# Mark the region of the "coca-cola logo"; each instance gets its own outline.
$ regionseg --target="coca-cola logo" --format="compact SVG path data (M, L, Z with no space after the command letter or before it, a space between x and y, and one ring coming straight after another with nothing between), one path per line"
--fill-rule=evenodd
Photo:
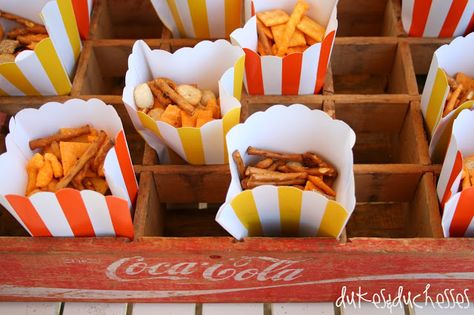
M298 260L280 259L269 257L253 257L245 256L238 258L230 258L222 262L207 261L197 262L188 261L178 262L173 262L159 261L152 259L147 259L141 256L134 256L120 259L109 265L106 270L106 274L109 279L123 282L126 281L136 281L148 279L165 280L182 280L202 278L203 280L216 282L225 280L242 281L250 280L262 282L270 281L273 282L289 282L301 277L304 270L303 268L297 268L296 265L305 260Z

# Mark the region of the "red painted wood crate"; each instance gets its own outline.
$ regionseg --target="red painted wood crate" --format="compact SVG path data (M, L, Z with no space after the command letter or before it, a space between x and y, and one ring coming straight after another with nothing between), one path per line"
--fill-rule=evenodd
M192 166L177 162L172 165L160 165L155 153L136 133L122 103L121 97L128 57L135 39L144 38L150 46L171 51L196 44L197 40L171 38L170 32L164 28L147 0L98 0L92 20L90 38L85 42L70 97L0 97L0 110L10 116L26 107L38 107L49 101L63 101L72 97L88 99L95 96L115 106L123 121L140 185L134 221L136 239L91 238L75 239L30 238L3 208L0 215L0 299L5 300L228 302L333 301L340 296L342 288L370 293L397 293L401 285L405 293L434 295L452 287L457 293L469 288L468 296L474 299L474 241L470 239L443 239L435 187L440 165L431 164L420 108L420 94L434 50L451 40L406 38L400 23L400 3L396 0L339 0L339 29L323 94L307 96L243 96L243 118L273 104L301 103L322 110L348 123L356 132L357 140L354 150L357 206L340 240L319 238L249 238L239 242L230 237L214 220L218 205L223 202L230 178L228 166Z

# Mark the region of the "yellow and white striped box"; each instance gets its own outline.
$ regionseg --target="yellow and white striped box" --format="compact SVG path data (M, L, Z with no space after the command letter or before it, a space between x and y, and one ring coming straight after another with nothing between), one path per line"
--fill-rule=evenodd
M244 67L244 53L241 48L231 45L228 41L219 40L214 42L204 41L192 48L182 48L173 53L162 50L151 50L145 42L137 41L129 58L129 68L126 75L126 84L123 94L123 101L135 127L145 140L158 154L162 163L166 163L168 159L166 147L170 148L188 163L196 165L223 164L228 163L225 141L225 136L232 127L239 123L241 106L240 101L242 87ZM222 118L214 120L198 128L183 127L177 128L161 121L156 121L141 111L137 111L133 94L135 87L140 84L159 77L165 77L171 79L180 84L197 84L198 88L211 90L219 97Z
M472 60L472 52L474 48L474 33L464 37L459 37L453 40L450 44L442 46L435 51L422 95L421 107L430 139L429 151L431 159L435 163L442 163L450 140L453 123L460 112L464 109L474 107L474 101L469 101L459 105L459 107L443 117L443 113L447 97L450 89L448 84L448 80L446 74L453 77L457 72L462 72L474 78L474 63Z
M39 23L43 22L48 32L49 37L41 41L34 50L27 50L20 53L16 58L15 62L4 63L0 64L0 96L8 96L65 95L71 92L73 73L82 48L79 33L71 0L24 0L20 1L0 0L0 9L21 16ZM17 25L0 18L0 23L8 30Z
M152 3L163 24L172 32L174 38L228 38L231 32L242 25L243 21L243 0L151 0Z
M275 105L266 111L253 114L245 122L234 127L227 135L228 152L230 161L231 181L225 203L220 207L215 220L238 240L248 236L315 236L338 237L345 226L355 206L355 193L352 149L355 142L355 133L347 124L339 120L334 120L323 111L310 109L303 105L298 104L290 106ZM336 167L338 176L334 184L337 199L331 200L316 192L301 190L295 187L266 185L248 190L242 190L237 167L231 156L235 149L239 151L246 165L255 160L254 156L247 155L246 151L249 146L286 153L301 153L309 151L316 153Z

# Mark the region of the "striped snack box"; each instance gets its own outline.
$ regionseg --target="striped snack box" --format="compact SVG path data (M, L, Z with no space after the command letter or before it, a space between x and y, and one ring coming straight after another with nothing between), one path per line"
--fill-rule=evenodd
M72 0L73 6L80 35L82 39L87 39L89 34L90 26L90 18L91 18L94 0Z
M474 30L474 0L402 0L402 22L404 30L409 36L418 37L454 37L468 34Z
M16 58L15 62L0 63L0 96L9 96L66 95L71 91L71 79L73 75L75 66L82 48L72 0L24 0L20 1L0 0L0 9L21 16L39 23L41 18L48 32L49 37L41 41L34 49L21 52ZM0 22L7 30L16 26L14 24L0 18Z
M211 164L227 164L227 155L225 141L225 134L240 121L240 103L244 66L244 53L239 47L233 46L227 41L223 40L213 41L203 41L192 48L182 48L173 53L162 50L151 50L145 42L137 41L129 58L129 68L126 74L126 85L123 92L123 101L135 127L147 142L158 154L162 163L166 163L168 159L168 152L166 148L170 148L188 163L196 165ZM211 90L219 97L222 118L214 120L198 128L183 127L177 128L162 121L156 121L141 111L137 111L133 94L136 86L159 77L163 77L171 79L179 84L197 84L198 88Z
M26 109L21 111L10 121L9 128L10 132L6 138L7 152L0 156L0 171L3 175L0 180L0 202L32 236L76 237L83 236L124 236L133 239L132 209L138 193L138 187L121 121L114 108L97 99L87 101L72 99L63 104L59 103L48 103L37 109ZM115 145L107 154L104 165L104 174L112 194L108 196L89 190L62 189L56 192L39 192L28 197L24 196L27 179L26 165L35 152L30 149L29 144L30 140L54 134L61 128L82 126L87 124L104 131L115 141Z
M245 86L249 95L293 95L316 94L320 93L323 87L338 25L337 16L337 0L327 0L323 1L307 0L310 7L307 15L326 28L325 36L322 41L311 46L302 53L294 53L284 57L272 56L260 56L257 52L257 44L258 40L255 16L251 17L242 28L235 30L231 35L231 39L234 44L243 48L246 55ZM290 14L298 0L254 0L246 3L246 7L252 5L251 14L274 9L282 9Z
M443 208L442 224L445 237L470 237L474 236L474 186L463 190L460 189L461 179L463 164L463 158L474 155L474 141L472 136L474 133L474 111L464 109L455 120L452 131L451 139L442 168L437 188L438 197Z
M472 52L474 48L474 33L464 37L459 37L455 39L448 45L444 45L435 51L424 88L421 101L421 107L430 139L429 152L433 162L438 163L442 163L450 140L453 121L463 109L474 107L474 101L469 101L462 103L459 107L443 117L443 112L448 94L450 89L446 75L453 76L458 72L462 72L474 78L474 64L472 61Z
M277 236L286 235L338 237L344 228L355 206L355 193L352 149L355 142L355 133L347 124L339 120L334 120L323 111L310 109L303 105L298 104L290 106L276 105L266 111L253 114L245 122L234 127L227 135L228 151L230 162L231 181L225 202L220 208L216 216L216 221L233 236L238 239L250 236ZM243 191L241 185L237 167L230 155L237 149L240 153L246 166L253 158L245 153L249 146L285 153L301 153L309 151L316 153L332 164L338 170L338 176L334 184L337 198L333 201L314 191L303 191L294 187L266 185Z
M228 38L231 32L242 25L242 13L243 9L242 0L194 0L190 1L182 0L151 0L154 7L163 24L172 32L174 38L201 38L205 39L214 38Z

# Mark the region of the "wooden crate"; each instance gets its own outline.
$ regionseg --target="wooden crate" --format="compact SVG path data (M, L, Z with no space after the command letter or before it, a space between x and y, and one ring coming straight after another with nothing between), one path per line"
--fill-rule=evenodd
M405 37L400 21L400 3L395 0L341 0L339 6L339 29L323 94L304 96L242 96L242 119L273 104L301 103L321 110L348 123L356 132L357 140L354 150L357 206L341 239L317 238L248 238L240 242L230 237L214 220L218 206L224 200L230 176L226 165L193 166L177 161L172 165L160 165L155 153L136 133L122 103L121 97L128 56L136 38L145 38L151 47L172 50L197 44L194 39L172 39L169 31L161 25L147 0L97 0L91 24L91 38L85 42L70 97L0 97L0 110L9 116L26 107L37 107L48 101L63 101L71 97L85 98L97 97L116 107L123 121L139 182L139 193L134 221L136 239L91 238L73 239L29 237L4 209L0 213L0 298L4 300L223 302L335 301L344 285L350 290L360 287L367 293L396 293L400 285L413 294L421 294L428 284L431 297L450 287L460 292L469 287L468 295L473 298L474 242L470 239L443 239L435 187L440 165L431 164L420 108L420 94L434 50L450 39L418 39Z

